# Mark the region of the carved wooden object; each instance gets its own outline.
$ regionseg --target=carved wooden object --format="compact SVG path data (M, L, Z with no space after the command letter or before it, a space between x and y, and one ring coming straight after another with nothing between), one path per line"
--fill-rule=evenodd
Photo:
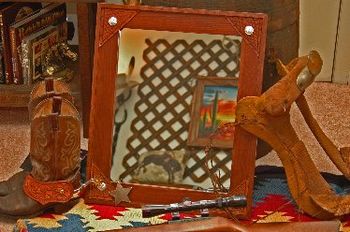
M239 101L236 111L237 119L239 126L269 143L277 152L282 162L285 169L289 188L294 199L300 208L307 213L318 218L324 219L343 216L350 213L350 195L337 195L318 171L309 154L304 143L300 140L290 122L290 117L289 112L292 102L297 101L301 110L305 116L312 116L308 109L306 102L302 95L305 89L311 83L321 70L322 64L322 60L316 51L312 51L308 56L301 57L292 61L288 66L284 68L285 76L277 83L259 97L246 97ZM310 123L310 118L306 120L316 135L317 139L326 149L332 147L324 134L317 130L317 122ZM332 153L328 153L334 163L340 168L348 165L347 161L343 159L341 154L336 152ZM347 169L343 170L348 178Z

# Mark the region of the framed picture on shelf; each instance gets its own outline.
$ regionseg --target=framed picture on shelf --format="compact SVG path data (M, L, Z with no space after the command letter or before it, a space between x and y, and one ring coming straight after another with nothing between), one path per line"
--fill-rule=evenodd
M198 77L192 101L191 120L189 131L188 146L205 146L209 144L211 139L212 147L223 148L233 148L234 131L231 131L225 134L220 133L215 133L218 127L223 124L235 121L235 110L237 102L238 84L238 78L226 77Z

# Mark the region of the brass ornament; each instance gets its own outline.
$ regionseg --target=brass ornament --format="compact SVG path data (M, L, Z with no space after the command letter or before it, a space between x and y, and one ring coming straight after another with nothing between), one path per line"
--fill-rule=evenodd
M67 44L68 43L59 43L54 46L48 50L45 56L43 64L43 76L46 77L52 76L56 79L63 79L67 82L68 82L73 79L74 75L74 70L70 67L70 63L74 62L78 60L78 56L77 53L72 51Z

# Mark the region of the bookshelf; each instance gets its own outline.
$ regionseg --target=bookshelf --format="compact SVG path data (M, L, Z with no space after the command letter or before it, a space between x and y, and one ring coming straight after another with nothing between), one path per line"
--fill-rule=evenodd
M12 84L10 85L0 85L0 107L2 108L6 107L7 108L20 108L27 107L29 100L29 96L33 86L21 85L16 85ZM74 78L67 84L71 87L72 94L77 101L81 101L82 100L80 96L81 90L81 84L79 70L79 61L73 66L74 74ZM78 46L72 46L72 50L76 52L79 50Z
M35 0L16 0L16 2L46 2L44 3L53 2L72 3L76 4L76 9L78 21L78 28L77 28L79 36L79 48L76 49L79 51L79 61L76 68L76 74L72 82L69 83L72 90L73 96L79 98L81 102L84 133L84 137L88 137L88 129L90 106L92 74L92 63L95 25L96 7L97 0L49 0L45 1ZM9 107L9 108L18 107L27 107L29 101L29 97L32 87L16 85L0 85L0 108Z

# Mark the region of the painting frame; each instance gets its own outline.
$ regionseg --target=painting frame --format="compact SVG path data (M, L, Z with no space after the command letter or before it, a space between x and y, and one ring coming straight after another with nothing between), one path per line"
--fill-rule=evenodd
M216 132L215 131L219 125L215 125L215 118L213 122L215 129L209 132L211 133L204 137L200 135L201 113L205 91L206 86L215 87L226 87L224 88L232 87L236 87L237 89L234 94L236 103L237 103L238 77L216 77L198 76L192 100L191 117L191 121L189 129L189 135L187 145L190 146L203 147L208 146L209 143L213 147L226 149L233 148L234 144L234 136L230 139L225 139L225 140L214 138L216 137L210 138L211 134ZM225 123L224 121L219 124Z

